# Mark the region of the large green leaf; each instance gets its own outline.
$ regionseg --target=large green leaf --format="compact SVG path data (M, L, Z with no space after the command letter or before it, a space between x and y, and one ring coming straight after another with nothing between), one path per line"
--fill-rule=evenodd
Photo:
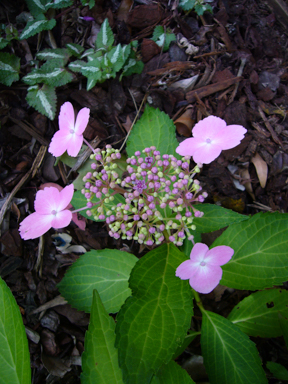
M96 45L97 49L104 49L104 51L105 51L112 47L112 46L114 42L114 36L112 30L110 26L107 17L102 24L99 32L96 39Z
M102 303L98 293L95 289L93 292L93 300L89 328L85 335L85 349L82 358L82 365L81 384L106 384L110 383L117 384L123 384L122 373L118 365L118 357L117 350L114 346L115 340L115 323L112 317L109 316Z
M20 40L26 39L44 30L50 30L54 28L56 24L56 20L55 19L47 20L43 14L39 14L33 21L29 21L23 31L20 37Z
M266 367L270 370L277 379L282 380L287 380L288 382L288 370L283 366L282 365L275 362L270 361L266 363Z
M187 257L172 244L164 244L151 251L139 260L132 271L129 283L133 296L128 298L118 314L116 329L116 345L119 350L119 364L123 371L123 379L126 384L145 384L149 382L163 364L167 364L178 346L182 344L190 325L193 312L192 303L192 292L188 284L175 276L175 270Z
M0 277L0 308L1 306L0 316L0 384L31 384L30 354L29 353L28 344L25 330L20 312L16 302L10 290L4 281Z
M27 89L27 94L26 99L29 105L35 108L37 111L46 116L51 120L54 120L56 111L56 95L55 88L51 86L45 84L42 86L36 85L32 86Z
M287 317L288 315L288 309L287 305L288 301L288 291L277 289L270 289L272 290L260 291L252 294L244 299L234 307L228 318L230 321L239 327L241 331L251 336L270 337L277 337L282 335L282 330L279 322L278 321L279 311Z
M20 62L20 58L19 58L12 54L10 55L9 53L1 52L0 55L0 83L1 83L7 86L11 86L12 83L19 80Z
M269 288L283 283L288 280L288 214L272 213L259 213L255 215L248 220L229 226L221 236L213 243L212 247L220 245L226 245L232 247L235 252L229 263L223 266L223 276L221 282L222 285L238 289L253 290Z
M97 289L107 313L117 313L127 297L131 295L131 291L128 285L128 281L131 271L138 259L133 254L117 250L105 249L97 251L93 250L84 254L71 266L58 286L59 290L71 306L89 313L91 309L93 290Z
M267 380L255 345L237 326L233 325L230 321L219 315L205 310L203 317L201 335L201 347L205 365L209 378L210 384L246 384L248 383L267 384Z
M172 361L170 361L167 365L163 365L160 369L157 374L152 380L151 384L195 384L195 383L184 369L181 368L176 362Z
M133 128L131 133L127 141L127 145L126 149L129 156L133 156L135 152L144 150L146 147L155 146L158 151L160 151L161 155L166 154L170 154L179 157L175 151L179 144L176 138L175 131L175 127L173 122L168 115L158 109L155 109L147 105L143 114Z
M209 204L197 204L192 206L205 214L201 218L194 217L193 222L196 226L198 232L203 233L211 232L225 227L234 223L244 221L249 219L249 216L242 215L229 209L224 208L217 205Z

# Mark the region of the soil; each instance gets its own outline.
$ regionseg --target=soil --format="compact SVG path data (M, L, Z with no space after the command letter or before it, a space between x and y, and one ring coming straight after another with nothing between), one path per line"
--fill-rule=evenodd
M97 137L100 148L108 144L120 148L142 101L165 112L175 121L186 112L186 120L176 124L179 142L192 135L190 130L196 122L210 115L220 116L229 124L240 124L249 130L239 147L223 152L213 163L204 166L199 179L209 196L207 202L217 204L244 214L254 214L261 211L274 211L287 212L288 198L288 120L286 115L288 105L287 30L270 5L270 1L238 0L209 1L214 15L207 13L200 17L193 12L186 14L177 7L178 1L134 1L100 0L92 10L79 4L55 13L57 24L50 35L46 32L22 42L13 43L13 52L21 58L21 75L30 72L29 60L40 50L51 47L51 34L57 47L63 47L68 42L81 44L87 49L95 40L94 32L107 16L117 43L126 44L132 40L139 40L141 57L145 64L143 72L121 79L109 80L86 92L84 78L77 77L75 81L57 89L57 116L61 105L66 101L71 101L76 109L90 107L91 118L84 135L88 141ZM83 350L85 332L89 322L89 315L77 311L61 301L57 287L69 266L79 257L79 252L62 254L55 248L54 229L37 240L22 241L18 231L19 223L32 211L35 194L41 185L52 182L64 186L72 182L78 175L61 162L54 166L54 159L46 150L54 133L58 129L57 120L51 121L30 107L25 99L27 87L24 83L16 82L10 88L0 84L0 155L1 233L0 274L11 289L19 305L28 334L34 384L46 383L80 383L80 357ZM80 226L86 225L85 231L73 223L63 231L72 237L72 244L84 246L86 250L110 248L125 249L141 256L143 249L133 242L111 239L104 224L82 219ZM208 309L226 315L248 292L229 290L220 287L202 299ZM255 340L263 362L271 360L287 365L287 352L282 338ZM177 361L191 371L198 372L197 382L208 381L201 362L195 362L191 356L200 355L199 339L195 340ZM0 22L15 24L17 15L28 10L23 1L2 0L0 7ZM155 25L161 25L175 33L178 40L170 45L169 51L163 52L151 39ZM192 57L179 42L184 38L199 49ZM174 83L197 75L197 82L193 89ZM84 16L91 16L95 21L83 21ZM2 208L8 198L8 209ZM199 321L200 315L196 313L195 322ZM269 383L279 382L271 377ZM208 236L207 243L213 241Z

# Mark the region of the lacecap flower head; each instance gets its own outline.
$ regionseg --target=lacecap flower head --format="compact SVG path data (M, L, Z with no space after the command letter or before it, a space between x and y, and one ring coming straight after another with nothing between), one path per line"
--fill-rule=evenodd
M244 136L247 131L245 128L239 125L231 125L227 126L225 121L218 117L214 116L210 116L205 118L196 124L192 130L193 137L183 141L176 150L177 153L183 156L192 156L195 163L209 164L219 156L222 150L227 150L239 145Z
M54 187L47 187L37 192L34 204L35 212L26 217L20 224L20 235L24 240L33 239L39 237L48 231L52 227L57 229L67 227L72 219L72 212L66 209L66 208L71 201L73 196L74 190L73 183L60 191Z
M138 241L147 245L160 244L166 239L179 246L183 244L185 237L189 237L196 227L193 223L193 216L202 217L202 213L193 207L194 203L203 202L207 196L206 192L201 193L201 187L199 181L194 179L195 174L200 171L197 166L190 172L189 167L189 158L179 160L171 155L162 155L152 146L141 151L136 151L134 156L128 158L126 171L121 179L117 171L117 160L121 158L121 154L107 145L105 151L96 150L96 154L90 156L96 161L91 166L92 170L84 177L85 187L82 192L88 200L87 205L90 209L86 212L96 220L105 220L109 228L109 235L117 239L119 238ZM118 202L114 204L114 197L117 193Z
M183 280L189 279L190 286L195 290L200 293L206 294L211 292L219 283L222 277L222 270L220 266L224 265L230 260L234 253L234 250L228 246L219 246L215 247L210 250L206 244L200 243L196 243L192 249L189 260L184 261L176 270L176 276Z
M83 134L88 123L89 122L90 110L89 108L84 108L80 110L77 116L75 122L75 115L73 107L70 102L65 102L61 107L59 117L59 131L56 132L52 138L48 151L54 156L57 157L61 156L67 149L67 152L70 156L75 157L77 156L80 150L83 143Z

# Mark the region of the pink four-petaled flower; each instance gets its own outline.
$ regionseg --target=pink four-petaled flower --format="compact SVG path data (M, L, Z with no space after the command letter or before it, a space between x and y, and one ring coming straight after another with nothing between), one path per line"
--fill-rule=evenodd
M72 212L64 208L66 208L72 199L74 191L73 183L72 185L67 186L61 191L54 187L47 187L37 192L34 204L35 212L24 219L20 224L20 236L25 240L34 239L44 234L52 227L57 229L68 226L72 218Z
M177 147L176 152L182 156L192 156L195 163L209 164L219 156L222 150L227 150L239 145L244 136L247 131L245 128L239 125L226 125L226 122L220 118L215 116L210 116L205 118L197 123L192 130L193 137L185 140Z
M77 156L80 150L83 143L83 132L84 132L89 120L90 111L89 108L84 108L80 110L75 121L75 115L73 107L70 102L65 102L61 107L59 117L59 130L54 135L51 141L49 148L49 152L53 154L56 157L60 157L67 149L67 152L70 156L75 157Z
M189 279L189 283L193 289L200 293L206 294L212 291L219 283L222 277L222 270L220 266L225 264L230 260L234 253L234 250L228 246L219 246L215 247L210 250L206 244L200 243L196 243L192 249L189 260L184 261L176 270L176 276L184 280Z

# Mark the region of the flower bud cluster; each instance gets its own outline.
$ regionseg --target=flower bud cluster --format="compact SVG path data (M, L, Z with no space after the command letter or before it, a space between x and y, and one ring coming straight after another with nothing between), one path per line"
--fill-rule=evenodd
M160 244L166 239L178 246L182 245L185 238L193 239L191 232L196 228L193 222L193 217L201 217L203 213L195 209L192 204L198 202L203 202L207 196L206 192L201 193L202 188L198 180L194 180L195 174L201 171L197 165L192 171L188 170L190 165L189 156L179 160L170 154L161 156L154 146L136 152L132 157L127 159L127 167L121 179L116 171L117 166L116 161L121 158L120 152L106 145L106 151L97 149L95 154L90 157L96 161L91 166L92 170L84 177L85 187L82 191L88 201L87 205L89 209L86 213L96 220L105 220L109 228L109 235L117 239L119 238L138 241L147 245ZM96 204L95 197L99 200Z

